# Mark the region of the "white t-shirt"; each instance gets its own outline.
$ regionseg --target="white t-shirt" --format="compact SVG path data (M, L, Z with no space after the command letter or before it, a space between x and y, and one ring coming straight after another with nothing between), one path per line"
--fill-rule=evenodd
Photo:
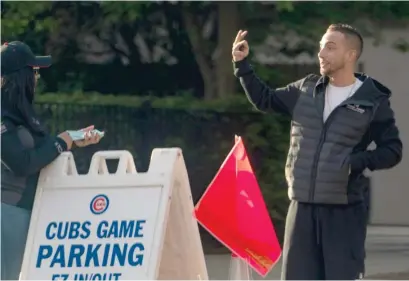
M325 122L328 117L333 110L340 104L348 98L352 96L363 83L363 82L358 79L356 79L354 83L351 85L344 87L339 87L332 85L329 83L326 90L325 97L325 105L323 114L324 122Z

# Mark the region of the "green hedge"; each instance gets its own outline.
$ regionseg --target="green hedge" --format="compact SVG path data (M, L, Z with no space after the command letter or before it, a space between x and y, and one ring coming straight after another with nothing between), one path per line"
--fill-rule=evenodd
M85 94L77 93L72 95L59 93L57 94L41 94L36 97L39 112L46 121L52 132L57 133L66 129L73 129L92 124L108 132L102 142L97 146L79 150L74 153L79 170L87 171L92 154L97 150L116 149L127 149L134 155L136 165L141 170L147 170L150 154L153 148L175 146L182 148L189 174L194 200L198 200L213 177L232 147L235 133L242 136L270 213L281 238L288 203L286 186L284 178L284 168L289 136L289 120L274 114L263 114L254 110L244 97L229 100L203 101L185 97L170 97L161 99L153 97L104 96L95 93ZM206 252L213 252L220 246L208 234L202 234Z
M211 110L219 112L230 111L250 111L252 110L251 106L244 95L235 95L234 97L227 100L221 100L223 99L206 101L192 97L189 93L182 95L159 98L154 96L140 96L136 95L132 96L126 95L104 95L94 92L85 93L79 92L75 92L71 93L44 93L36 95L36 102L43 104L51 103L56 104L69 104L92 105L99 105L120 106L137 108L141 107L144 103L149 102L153 108L183 109L181 110L190 109Z

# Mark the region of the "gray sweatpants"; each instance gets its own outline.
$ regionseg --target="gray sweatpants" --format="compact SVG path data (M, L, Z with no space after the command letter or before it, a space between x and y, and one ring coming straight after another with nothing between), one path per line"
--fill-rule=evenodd
M1 204L1 280L19 280L19 278L24 252L30 221L30 212L24 209L2 203Z

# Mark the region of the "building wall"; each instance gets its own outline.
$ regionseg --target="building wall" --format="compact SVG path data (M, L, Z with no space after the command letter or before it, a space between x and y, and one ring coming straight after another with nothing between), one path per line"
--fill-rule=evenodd
M396 115L397 124L399 128L404 147L403 160L398 166L390 170L384 171L377 171L371 174L373 186L372 191L372 209L370 221L372 224L395 225L409 225L409 125L404 125L409 119L409 89L408 85L409 81L409 52L404 53L397 50L392 45L399 40L403 40L409 43L409 29L404 29L400 30L393 29L381 31L381 40L375 44L375 40L371 38L364 38L364 52L361 58L364 72L378 80L392 90L391 103ZM317 57L303 54L295 58L287 59L280 54L275 55L271 50L265 51L269 41L275 42L274 38L270 38L265 45L257 49L255 59L262 63L271 64L282 63L307 65L308 64L317 63Z
M371 223L377 224L398 225L409 225L409 125L405 124L409 119L409 89L408 85L409 79L409 52L404 53L394 50L389 44L400 38L409 42L409 29L400 31L394 30L384 32L383 37L385 38L384 43L377 46L372 46L371 40L366 40L367 42L362 59L366 73L378 79L392 90L391 103L396 115L397 126L399 127L403 146L403 161L396 167L386 171L378 171L373 173L372 208L371 219Z

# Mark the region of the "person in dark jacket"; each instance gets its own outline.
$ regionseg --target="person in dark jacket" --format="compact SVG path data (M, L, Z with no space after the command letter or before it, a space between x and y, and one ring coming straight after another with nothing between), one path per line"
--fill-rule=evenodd
M33 103L36 81L38 77L38 68L50 67L51 63L51 56L36 57L27 45L19 41L15 41L1 45L1 179L1 280L18 280L30 221L30 212L33 206L36 189L40 170L49 164L63 152L71 149L73 141L66 131L55 137L48 134L34 112ZM91 126L83 130L88 133L85 140L74 142L80 147L98 143L100 136L88 132L94 128Z
M364 269L367 208L364 199L364 191L368 189L369 179L363 174L366 169L371 171L392 168L402 160L402 145L390 101L391 91L375 79L361 73L355 73L356 63L363 50L363 39L357 30L347 24L335 24L328 27L320 42L320 50L318 54L321 76L309 75L282 88L272 89L259 79L246 58L249 53L249 47L245 38L247 31L239 31L232 49L234 72L238 78L250 102L259 110L265 112L275 111L291 117L291 139L285 171L288 188L288 195L291 200L287 216L283 252L282 280L338 279L353 280L363 277ZM368 151L369 143L376 143L376 149Z

